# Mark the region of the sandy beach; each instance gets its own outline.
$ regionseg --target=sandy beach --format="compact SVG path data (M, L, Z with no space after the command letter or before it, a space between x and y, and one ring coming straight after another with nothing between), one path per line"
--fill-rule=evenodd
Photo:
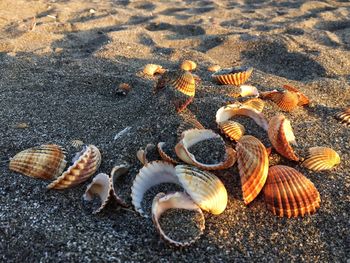
M350 262L349 206L350 196L350 128L333 118L338 112L350 106L350 3L346 1L230 1L222 0L200 1L66 0L9 1L1 0L0 8L0 260L4 262L190 262L301 262ZM143 67L149 63L159 64L168 69L177 69L185 58L197 62L197 69L192 72L202 80L197 84L195 98L188 108L204 127L219 133L215 120L215 111L233 100L229 95L236 88L229 85L222 86L213 82L208 67L217 64L223 68L237 66L250 66L255 69L246 84L255 86L262 92L281 87L285 84L293 85L311 99L310 105L288 112L282 112L273 102L266 102L264 113L268 119L281 112L290 120L299 146L303 150L316 146L331 147L340 154L341 164L331 171L313 172L297 163L280 157L279 163L294 167L313 182L321 195L321 206L314 215L290 219L277 217L267 210L261 193L249 206L244 205L237 165L225 171L214 172L226 186L229 198L226 210L220 215L205 214L205 230L203 236L192 246L179 250L167 246L159 237L150 219L142 217L132 209L121 209L111 204L95 216L81 199L90 180L74 188L60 191L45 189L50 182L31 178L9 170L8 160L21 150L47 143L59 144L66 149L70 161L76 150L70 141L77 140L98 146L102 155L102 162L98 172L109 173L115 165L126 164L131 168L120 184L120 193L131 206L130 187L142 164L136 158L136 151L149 143L174 142L181 117L164 96L152 93L158 77L147 77L142 74ZM117 91L120 83L128 83L132 89L125 96ZM255 130L253 134L263 141L268 139L265 130ZM115 140L116 134L128 127L129 131Z

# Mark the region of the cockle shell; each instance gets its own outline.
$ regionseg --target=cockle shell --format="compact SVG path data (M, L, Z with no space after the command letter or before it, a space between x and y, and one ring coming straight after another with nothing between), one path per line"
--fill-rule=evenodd
M245 83L246 81L250 76L253 70L253 68L249 67L235 67L231 68L228 68L219 70L212 74L212 78L219 83L224 85L231 84L237 86L239 86Z
M180 161L178 159L171 156L172 154L167 152L165 149L166 142L159 142L157 145L158 152L160 156L164 161L169 162L175 164L176 164ZM175 150L173 150L174 155L176 155L175 152Z
M259 92L255 86L247 85L241 85L240 87L241 91L240 95L241 97L252 96L259 96Z
M281 217L292 217L303 216L306 214L313 214L320 206L320 202L321 202L319 193L312 182L299 172L293 168L281 165L276 165L269 168L268 176L263 191L266 205L268 210L269 210L274 214Z
M162 66L154 64L148 64L144 67L143 72L143 73L150 76L154 76L154 74L159 73L159 74L163 74L166 70L162 68Z
M308 97L301 92L296 88L290 85L285 84L284 86L283 84L283 88L286 90L296 93L298 96L298 106L301 106L309 104L309 102L310 102Z
M27 149L18 153L10 160L9 169L16 172L32 177L44 179L52 179L56 178L61 175L67 163L65 159L65 152L60 146L53 144L47 144Z
M197 205L202 209L215 215L221 214L225 210L227 203L228 198L226 189L224 185L218 177L206 171L203 171L195 167L187 165L178 165L175 167L176 171L176 175L187 193L188 193Z
M210 66L206 69L211 72L215 72L221 69L222 68L218 65L214 65Z
M174 193L170 193L166 195L165 193L159 193L154 197L152 205L152 220L158 232L163 240L169 244L178 247L182 247L190 245L196 241L202 235L205 228L205 219L202 211L192 200L187 194L180 192L176 192ZM172 239L164 232L159 222L160 216L169 209L182 209L193 210L200 214L201 219L198 226L198 234L189 240L184 242L180 242Z
M233 103L235 104L231 104L221 107L216 113L216 122L220 127L220 123L224 122L235 116L244 116L252 118L257 124L265 130L269 129L268 128L268 124L266 119L264 115L260 112L255 109L250 107L250 106L239 103Z
M194 61L188 60L186 60L182 62L180 68L183 70L189 71L194 70L196 69L197 65Z
M262 100L258 98L252 98L247 100L241 103L244 105L250 107L260 112L262 112L265 105L265 102Z
M301 164L311 170L317 171L326 170L332 169L334 166L340 163L340 158L337 152L330 148L324 147L313 147L309 149L309 154L305 161Z
M222 138L217 134L211 130L206 130L192 129L186 131L182 133L182 138L179 143L175 147L175 151L178 157L183 161L189 164L191 164L205 170L213 170L226 169L230 167L235 163L236 159L236 153L232 148L225 146L226 154L225 160L223 160L216 164L207 164L197 161L195 156L187 150L193 145L201 141L216 138L221 138L223 146L225 144Z
M180 140L181 138L181 136L184 131L191 129L205 129L205 127L199 122L194 114L188 110L184 112L180 114L178 114L182 117L182 121L177 129L177 135Z
M342 123L348 126L350 126L350 107L348 107L348 108L336 114L336 118Z
M149 217L143 210L141 204L145 193L151 188L159 184L166 183L173 183L181 186L180 182L176 176L176 172L175 167L171 164L166 162L160 161L152 161L154 162L147 163L139 172L135 179L131 188L132 192L131 195L132 203L135 208L135 210L145 217Z
M95 173L99 167L101 162L101 156L100 152L96 146L92 145L89 145L84 147L84 148L81 152L77 154L73 160L74 162L63 174L50 184L46 188L53 189L63 189L72 187L77 185L85 181Z
M138 159L143 165L147 164L150 160L148 160L148 153L153 150L155 149L155 145L150 143L149 144L148 143L144 149L142 149L142 148L137 151L136 155ZM153 161L152 159L151 161Z
M280 91L274 90L276 91L266 92L261 94L261 98L268 99L272 100L278 107L284 111L291 111L295 109L298 105L299 101L299 98L297 94L293 92L287 91Z
M264 145L256 138L250 135L246 135L241 138L237 143L236 147L238 167L241 180L243 196L244 202L246 205L253 201L258 195L262 189L266 181L269 165L268 158L268 154Z
M292 145L297 145L296 143L294 134L289 120L283 115L279 115L272 117L269 123L268 134L270 141L272 145L276 150L279 153L283 156L291 160L298 161L299 158L294 152Z
M237 122L233 121L224 121L219 124L219 127L220 129L230 140L237 141L244 135L245 131L245 130L244 126Z
M195 80L193 76L190 72L182 70L179 71L168 71L162 75L160 79L159 79L155 88L155 91L157 91L165 87L165 86L169 86L176 90L177 90L186 95L192 98L195 94Z

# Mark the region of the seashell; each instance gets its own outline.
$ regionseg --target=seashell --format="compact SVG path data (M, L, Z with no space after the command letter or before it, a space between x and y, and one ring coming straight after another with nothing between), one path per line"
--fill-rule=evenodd
M156 73L163 74L166 70L162 68L162 66L154 64L148 64L144 67L143 72L143 73L150 76L154 76Z
M266 205L268 210L269 210L274 214L281 217L292 217L303 216L306 214L313 214L320 206L320 195L313 183L302 174L293 168L281 165L276 165L269 168L268 176L263 191Z
M250 76L253 70L253 68L244 66L242 67L237 67L222 69L212 74L212 78L220 84L225 84L223 85L231 84L237 86L239 86L245 83L246 81Z
M101 162L101 156L100 152L96 146L92 145L84 146L84 149L76 155L73 159L73 163L63 174L50 184L46 187L49 189L61 189L70 188L75 186L85 181L95 173L99 167Z
M169 244L178 247L182 247L190 245L200 238L204 231L205 227L205 219L203 213L199 207L195 204L187 194L180 192L176 192L165 195L167 194L161 193L157 194L154 199L152 205L152 220L158 232L163 240ZM191 210L195 211L200 214L201 219L198 226L198 234L187 241L182 242L174 240L167 235L163 230L159 222L160 216L169 209L182 209Z
M245 135L238 141L236 146L238 167L241 180L242 189L244 202L246 205L253 201L258 195L262 189L266 181L268 172L269 165L268 158L268 154L265 147L258 139L254 137L249 135Z
M210 66L206 69L211 72L215 72L221 69L222 68L218 65L214 65Z
M258 112L262 112L265 105L264 101L258 98L251 98L253 99L249 99L243 102L242 104L249 107L254 109L258 111Z
M197 65L194 61L188 60L184 60L186 61L183 61L180 67L183 70L189 71L194 70L196 69Z
M194 97L191 97L185 96L181 93L177 91L175 91L177 94L173 100L173 103L175 107L177 113L179 113L185 110L190 103L192 102Z
M120 83L117 88L116 90L116 94L119 95L124 95L124 96L128 94L131 90L131 85L127 83Z
M177 134L178 138L181 138L182 132L183 132L190 129L205 129L205 127L199 122L194 114L188 110L187 111L180 114L181 118L182 116L182 121L178 128L177 129Z
M294 152L292 145L297 145L296 143L294 134L289 120L283 115L278 115L270 119L269 123L268 134L270 141L272 145L276 150L279 153L283 156L291 160L298 161L299 158Z
M110 180L111 182L111 194L117 202L120 205L124 207L128 207L128 204L120 197L116 194L115 183L118 178L123 175L128 173L129 169L126 165L124 165L114 166L111 172Z
M296 88L292 86L288 85L283 85L283 87L284 89L289 91L292 92L296 93L298 96L298 106L308 105L310 102L308 97L302 93Z
M250 107L250 106L239 103L233 103L235 104L231 104L221 107L216 113L216 122L220 127L220 123L226 121L235 116L244 116L252 118L257 124L265 130L269 129L268 128L268 124L266 119L264 115L260 112L255 109Z
M267 98L273 101L278 107L284 111L291 111L295 109L298 105L299 101L299 98L297 94L293 92L287 91L279 92L281 91L275 91L264 95L264 98Z
M53 144L49 144L31 148L22 151L18 153L10 160L9 167L10 170L26 175L31 177L45 179L52 179L56 178L61 175L67 163L65 159L65 152L60 146Z
M159 79L155 88L156 92L161 89L167 86L169 86L174 89L192 98L195 94L195 80L193 76L190 72L182 70L178 71L169 71L162 75L160 79Z
M245 85L241 85L240 88L241 90L240 95L241 97L252 96L259 96L259 92L255 86Z
M135 208L135 210L145 217L148 217L143 210L141 204L145 193L151 188L159 184L166 183L173 183L181 186L180 182L176 176L176 171L174 166L166 162L160 161L155 161L148 163L141 169L135 179L131 188L132 192L131 195L132 203Z
M230 167L234 164L236 160L236 156L235 151L231 148L226 146L222 138L217 134L211 130L204 130L193 129L185 131L182 135L182 138L179 143L175 147L175 151L178 157L183 161L189 164L191 164L205 170L213 170L226 169ZM204 141L210 139L221 139L226 152L225 159L218 163L212 164L208 164L202 163L196 160L196 158L188 149L192 146L199 142Z
M74 139L70 141L71 146L77 149L82 147L84 144L85 143L81 140L78 139Z
M244 126L237 122L233 121L224 121L219 124L219 127L220 129L230 140L237 141L244 135L245 131L245 130Z
M302 164L302 165L311 170L317 171L326 170L332 169L334 166L340 163L340 158L337 152L330 148L324 147L311 147L313 148L309 148L309 154L307 158Z
M228 198L226 189L224 185L218 177L206 171L202 171L195 167L187 165L178 165L175 167L176 171L176 175L187 193L188 193L197 205L202 209L215 215L221 214L225 210L227 203Z
M339 120L340 120L340 122L348 126L350 126L350 107L348 107L348 108L344 110L341 112L337 113L335 117Z
M176 164L180 161L176 158L172 157L173 155L177 156L176 155L174 150L173 153L168 153L165 148L166 143L164 142L159 142L157 145L158 152L161 157L164 161L169 162L175 164Z
M150 152L155 149L155 145L150 143L146 145L145 149L142 149L142 148L138 150L136 155L137 155L138 160L144 165L148 163L149 162L149 158L147 157L149 153ZM151 161L153 161L152 159Z

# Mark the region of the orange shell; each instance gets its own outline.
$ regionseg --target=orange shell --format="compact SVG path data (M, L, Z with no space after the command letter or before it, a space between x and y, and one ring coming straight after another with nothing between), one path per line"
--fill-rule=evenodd
M143 73L147 75L152 76L157 73L162 74L165 72L165 69L162 68L162 66L154 64L148 64L144 67L143 72Z
M242 189L244 202L246 205L253 201L258 195L262 189L265 183L267 177L269 165L268 158L268 154L264 145L256 138L250 135L246 135L241 138L237 143L236 149L237 153L237 157L238 167L241 179Z
M341 121L340 122L348 126L350 126L350 107L348 108L343 111L338 113L336 116L337 119Z
M276 150L279 153L283 156L291 160L298 161L299 157L295 154L293 149L291 145L292 144L296 145L295 138L290 122L284 115L278 115L270 119L269 123L268 134L270 141L272 145Z
M190 71L196 69L197 65L194 61L188 60L184 60L186 61L183 61L180 67L183 70Z
M101 162L101 156L100 152L97 147L93 145L89 145L84 148L74 159L76 159L72 165L59 177L46 187L49 189L63 189L73 187L85 181L95 173L99 167Z
M277 216L290 218L291 217L303 216L306 214L313 214L320 206L320 202L321 202L319 193L311 181L302 174L293 168L281 165L277 165L269 168L268 175L264 189L264 196L267 209Z
M337 152L330 148L324 147L313 147L309 149L309 154L307 158L302 164L302 165L311 170L317 171L326 170L332 169L334 166L340 163L340 158Z
M269 99L273 101L278 107L284 111L291 111L295 109L298 105L299 101L298 95L296 93L288 91L284 91L286 92L277 92L270 94Z
M210 66L206 69L211 72L215 72L221 69L222 68L218 65L214 65Z
M286 90L290 90L288 91L295 92L298 96L298 106L308 105L309 103L310 102L308 97L302 93L296 88L292 86L288 85L283 85L283 88Z
M237 141L244 135L245 131L245 130L244 126L237 122L233 121L224 121L219 124L219 127L220 129L230 140Z
M265 105L264 101L258 98L251 98L253 99L249 99L243 102L242 104L246 106L250 107L260 112L262 112Z
M234 85L239 86L245 83L250 76L253 70L253 68L249 67L236 67L232 68L228 68L217 71L213 74L212 73L212 78L219 83L225 85L230 84Z
M27 149L16 154L11 160L9 165L9 169L11 170L31 177L45 179L52 179L56 178L61 175L66 165L65 154L64 150L60 146L53 144L49 144L47 145L43 145Z
M160 79L159 79L155 88L155 91L159 91L157 90L164 88L165 86L169 86L175 89L188 96L193 97L195 94L195 80L193 76L190 72L181 70L179 71L169 71L162 75Z

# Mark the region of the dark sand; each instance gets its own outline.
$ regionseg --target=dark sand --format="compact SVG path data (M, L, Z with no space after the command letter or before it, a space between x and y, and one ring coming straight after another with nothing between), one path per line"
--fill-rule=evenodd
M0 5L0 158L0 262L102 262L109 261L132 262L170 262L295 261L350 262L349 240L350 128L340 124L332 117L341 109L350 105L350 4L346 1L218 1L68 1L47 1L1 0ZM203 80L197 87L195 99L189 108L204 126L218 131L214 120L216 111L228 101L227 94L233 93L234 87L212 84L207 66L215 64L225 67L249 65L255 68L248 84L257 86L261 92L287 84L296 86L312 100L311 105L285 114L291 121L299 145L305 149L314 146L327 146L336 150L343 160L335 170L324 172L311 172L282 158L281 162L295 167L309 178L320 192L322 203L315 215L294 219L279 218L266 210L261 194L248 208L243 203L237 167L218 173L228 190L229 200L227 208L223 214L216 216L206 213L206 227L204 235L191 247L181 250L170 249L159 238L150 219L143 218L133 211L108 206L101 214L94 215L83 207L82 196L89 181L73 189L61 191L45 190L49 182L32 179L9 170L5 160L24 149L46 143L56 143L64 146L72 157L75 150L69 142L76 139L95 145L101 150L103 158L99 172L109 173L113 166L125 163L132 167L124 186L127 193L141 165L136 158L136 151L148 143L174 140L181 119L163 96L153 96L152 91L156 78L146 78L139 73L146 63L155 63L174 70L183 59L193 59L199 66L195 72ZM117 94L118 84L128 82L133 89L125 96ZM264 111L269 118L282 111L269 102ZM127 127L131 127L128 133L114 141L115 135ZM19 123L26 123L28 128L17 128Z

